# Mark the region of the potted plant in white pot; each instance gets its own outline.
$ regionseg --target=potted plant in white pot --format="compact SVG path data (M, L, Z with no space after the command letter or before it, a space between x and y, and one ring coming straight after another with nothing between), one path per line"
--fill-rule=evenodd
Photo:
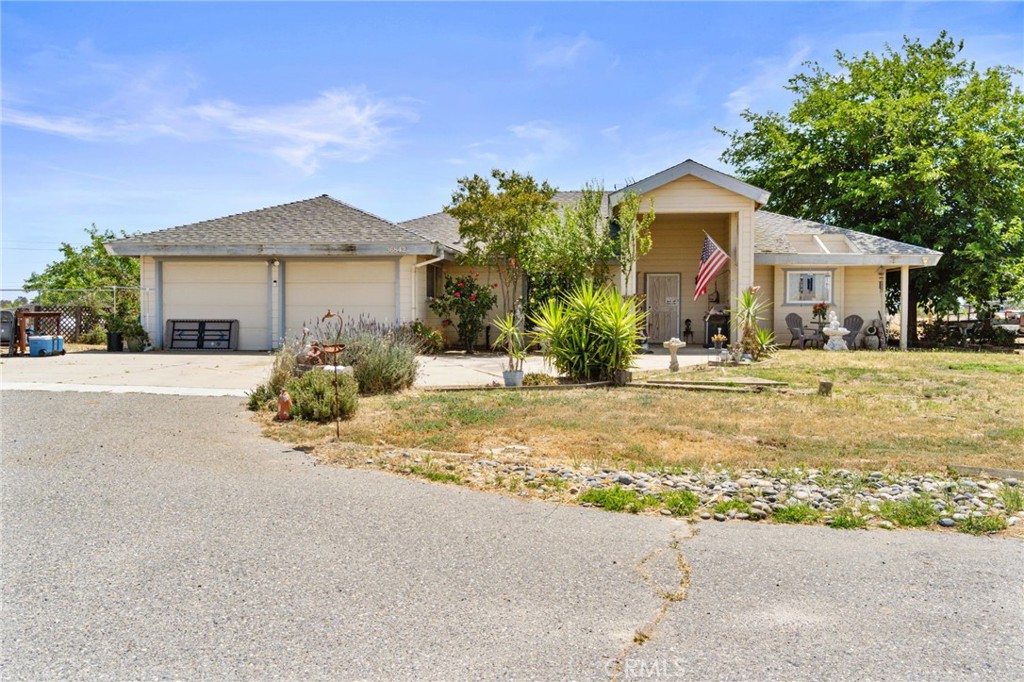
M524 373L523 368L523 362L526 357L526 344L524 335L517 322L513 313L509 312L504 317L495 319L494 324L498 331L498 335L493 344L493 348L502 350L508 358L508 367L503 372L505 387L522 386Z

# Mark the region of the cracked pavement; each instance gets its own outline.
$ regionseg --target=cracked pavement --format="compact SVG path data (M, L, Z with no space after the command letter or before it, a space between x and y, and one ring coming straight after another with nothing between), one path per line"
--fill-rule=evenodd
M867 533L735 523L699 525L695 537L683 522L527 501L367 471L322 466L306 455L262 438L236 398L3 391L0 473L2 612L0 623L0 675L4 680L173 678L178 679L390 680L815 679L1013 679L1022 668L1024 542L935 533Z

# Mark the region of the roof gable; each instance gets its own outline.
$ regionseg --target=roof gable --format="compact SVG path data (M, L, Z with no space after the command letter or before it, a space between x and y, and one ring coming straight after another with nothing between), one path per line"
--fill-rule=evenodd
M755 202L758 208L766 204L771 194L767 191L688 159L681 163L650 176L611 193L610 198L612 206L617 204L628 191L641 195L687 176L695 177L749 199Z

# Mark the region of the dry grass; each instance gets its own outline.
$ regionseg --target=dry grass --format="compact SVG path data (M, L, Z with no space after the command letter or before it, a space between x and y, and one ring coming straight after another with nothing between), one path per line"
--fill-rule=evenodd
M942 472L950 464L1024 468L1024 401L1020 400L1024 366L1021 356L971 353L833 353L792 351L753 367L694 371L699 378L756 376L790 383L790 391L755 394L704 393L636 388L533 392L490 391L445 393L417 392L363 399L356 416L343 424L343 441L392 447L476 453L512 445L528 446L530 459L646 467L832 467ZM275 424L264 418L267 435L289 442L314 446L328 458L334 427L299 423ZM814 394L819 378L834 382L834 396L826 399Z

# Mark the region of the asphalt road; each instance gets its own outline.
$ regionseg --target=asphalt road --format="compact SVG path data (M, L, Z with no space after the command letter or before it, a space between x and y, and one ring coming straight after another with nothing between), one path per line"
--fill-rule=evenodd
M930 533L866 533L734 523L702 525L694 538L680 522L529 502L370 472L314 465L312 458L261 438L236 398L3 391L2 398L0 574L0 679L217 679L348 680L607 679L619 660L622 679L1019 679L1024 669L1024 542ZM680 588L676 546L690 569L687 599L668 603L660 596ZM643 645L633 645L634 633L664 614Z

